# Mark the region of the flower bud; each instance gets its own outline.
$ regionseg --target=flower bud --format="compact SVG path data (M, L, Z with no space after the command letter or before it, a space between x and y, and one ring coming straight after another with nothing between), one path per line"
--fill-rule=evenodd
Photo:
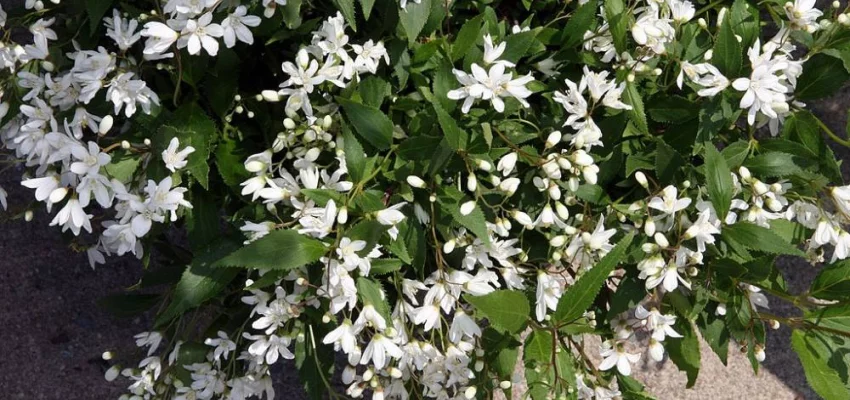
M570 214L568 209L564 204L560 202L556 202L555 204L555 208L556 212L560 218L564 220L568 219Z
M121 365L114 365L107 370L104 376L104 377L107 382L111 382L115 380L119 375L121 369Z
M68 193L68 189L64 187L60 187L55 189L50 193L49 197L49 201L52 203L57 203L63 200L67 194Z
M464 203L460 206L460 214L464 216L469 215L475 208L476 204L474 200L471 200Z
M9 110L9 104L5 102L1 103L0 104L0 120L2 120L7 114Z
M280 96L277 91L273 90L262 90L261 94L264 100L268 102L279 102L280 100Z
M347 207L344 206L339 209L339 212L337 218L337 222L342 225L346 224L348 220L348 212Z
M455 239L451 239L449 240L443 244L443 252L444 254L448 254L452 253L455 248L456 244L456 240Z
M403 374L401 370L395 367L391 367L389 371L390 371L390 376L393 378L398 379L402 378Z
M406 179L407 183L411 186L417 188L423 188L427 185L426 184L421 178L415 175L409 175Z
M635 78L635 74L633 73L629 73L627 76L626 80L630 83L634 82Z
M850 18L846 15L848 14L839 14L837 18L837 21L842 25L846 26L850 25Z
M126 150L126 149L130 149L131 145L130 144L127 140L123 140L121 143L121 147Z
M563 235L559 235L550 239L549 243L551 247L562 247L565 243L566 245L567 237Z
M512 385L511 381L505 380L499 383L500 388L504 390L505 390L509 389Z
M249 111L247 114L247 117L250 119L254 118L255 115L253 111Z
M742 165L739 169L739 174L741 178L741 181L746 182L748 182L752 177L750 172L747 167L743 166Z
M53 72L55 68L54 64L52 62L48 61L42 61L41 66L46 72Z
M477 372L479 372L483 370L484 365L483 361L479 360L477 360L474 365L474 370ZM472 397L468 397L470 398L474 397L475 392L473 391Z
M113 126L114 120L112 116L110 115L106 115L101 121L98 127L98 134L102 136L106 134Z
M833 6L831 7L838 9L836 8L840 8L840 2L836 0L837 1L833 1L831 5Z
M710 61L713 57L713 51L714 50L710 49L706 51L704 55L704 59L707 61Z
M557 131L552 131L548 136L545 143L545 148L547 149L553 147L558 144L561 140L562 136L561 132Z
M526 213L518 210L514 210L511 215L513 219L523 226L528 227L533 225L533 221L530 216Z
M295 129L296 128L296 124L294 120L290 118L285 118L283 122L285 128L289 130Z
M477 179L475 175L474 174L470 174L467 178L466 184L467 190L471 192L475 192L477 188Z
M257 94L256 96L255 94L255 101L262 102L264 99L262 95L261 94Z
M641 171L637 171L635 174L635 178L638 182L643 188L648 188L648 181L646 175Z
M471 399L475 398L476 394L477 394L477 390L475 386L469 386L464 392L464 397L471 400ZM478 361L476 364L477 365Z
M727 312L727 309L725 303L719 303L716 308L716 314L721 316L725 316Z
M102 353L102 359L106 361L107 361L111 360L114 356L114 353L110 351L107 351Z
M329 115L325 115L322 120L322 126L324 129L328 129L331 128L333 121L332 117Z
M756 345L754 353L754 356L759 363L760 361L760 363L764 361L766 357L766 354L764 348L760 345Z
M32 210L26 210L24 214L24 219L27 223L28 222L32 221L34 214Z
M769 190L766 184L761 181L756 179L752 184L754 191L757 195L762 195L766 194Z
M476 160L476 164L477 168L478 168L486 172L487 172L491 171L492 167L492 165L488 162L484 160Z
M644 226L644 232L647 236L651 236L655 235L656 231L656 225L654 221L651 217L648 217L648 218Z
M662 248L666 248L670 245L668 240L664 234L660 232L656 232L653 237L658 246Z
M699 18L697 22L700 27L704 29L707 28L707 23L705 19L703 18Z
M151 140L149 138L145 138L143 141L143 144L146 146L151 146Z
M724 20L727 12L728 12L728 8L724 7L718 12L717 22L716 23L716 28L720 28L721 27Z
M322 322L326 324L330 322L331 320L331 316L329 313L325 313L322 317Z

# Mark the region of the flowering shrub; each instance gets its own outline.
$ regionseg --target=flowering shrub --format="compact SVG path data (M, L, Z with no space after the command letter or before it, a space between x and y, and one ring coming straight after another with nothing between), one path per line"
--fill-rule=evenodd
M274 399L270 366L291 358L311 398L321 398L341 386L348 397L484 399L523 381L529 398L650 398L630 373L640 358L671 359L694 384L700 369L699 334L725 363L731 343L747 354L755 371L766 357L765 328L787 324L811 386L826 399L850 399L844 343L850 332L850 190L824 137L843 146L850 143L829 130L803 103L834 93L850 76L850 18L836 1L831 10L816 10L813 0L780 1L598 0L578 1L298 0L28 1L20 8L2 12L2 131L5 162L25 169L22 181L70 240L96 266L108 256L135 255L147 268L137 285L103 303L122 314L157 309L151 330L135 336L141 361L110 367L105 377L129 380L127 399ZM791 294L775 264L778 256L798 257L824 267L805 294ZM770 315L766 293L801 308L798 317ZM33 211L12 204L13 216L30 219ZM601 337L601 348L584 340L590 336Z

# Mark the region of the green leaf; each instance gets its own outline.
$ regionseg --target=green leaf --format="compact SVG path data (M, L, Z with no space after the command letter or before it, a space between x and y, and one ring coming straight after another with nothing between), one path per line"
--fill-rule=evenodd
M391 259L373 259L371 262L371 266L370 275L374 276L377 275L382 275L397 271L399 271L404 264L401 260L397 259L389 258Z
M696 142L699 143L712 141L717 134L722 130L730 126L737 119L741 112L735 103L734 107L727 95L719 94L703 102L699 115L699 122L697 132Z
M534 42L537 35L540 31L537 29L531 30L509 35L505 38L506 46L505 50L500 59L511 62L516 63L526 54Z
M807 332L799 330L793 330L791 338L791 343L801 362L808 382L815 391L826 400L840 400L850 398L850 392L838 372L830 366L830 359L833 353L824 343L820 335L814 332Z
M802 156L804 155L820 165L820 171L826 175L835 182L842 182L842 176L841 171L834 154L827 144L822 134L818 119L811 112L804 110L800 110L791 115L785 122L783 126L782 136L793 142L801 144L809 152L796 152L791 154Z
M433 101L432 105L437 114L438 120L446 141L453 150L465 150L469 142L469 134L459 127L455 119L448 114L437 101Z
M848 293L850 293L850 260L841 260L822 269L818 274L810 287L809 294L816 298L827 300L846 300Z
M120 294L110 295L97 300L98 305L113 315L120 317L134 317L140 315L150 309L160 301L161 296L157 294L125 293Z
M442 195L437 197L442 209L446 214L451 215L456 222L467 229L479 239L486 243L489 243L489 232L486 226L486 219L481 209L481 206L477 204L471 213L463 216L460 212L460 206L470 199L457 189L451 186L440 187Z
M730 10L730 20L733 30L742 37L742 48L748 48L758 36L759 30L759 8L750 6L746 0L735 0Z
M797 173L802 170L795 161L795 156L787 153L779 152L769 152L760 154L745 161L744 164L755 176L768 177L783 177Z
M638 278L636 272L630 273L637 270L631 269L621 280L617 286L616 290L612 295L610 302L610 306L608 314L612 316L622 313L637 306L647 295L644 282Z
M365 306L366 305L371 304L382 317L388 322L392 321L391 314L391 310L387 301L385 293L380 283L371 279L364 277L359 277L357 280L357 285L358 295Z
M524 358L526 362L532 361L536 361L542 364L547 364L551 361L553 350L553 339L552 335L549 331L542 329L534 329L532 333L527 338L524 345Z
M654 97L647 107L647 111L651 119L658 122L677 124L681 124L692 120L698 118L700 109L698 104L680 96L672 96L664 95Z
M408 43L411 45L415 42L423 28L427 22L432 8L431 0L421 0L422 3L408 2L404 10L399 9L399 20L408 39Z
M522 292L510 290L498 290L483 296L475 296L465 295L464 299L474 307L481 316L486 317L492 326L499 330L510 333L516 333L525 327L530 313L530 308L528 300Z
M126 152L116 156L114 156L109 164L105 165L104 168L109 177L117 180L123 183L128 183L141 162L141 158L128 152Z
M712 143L705 143L705 170L708 196L717 213L719 220L724 221L730 208L734 190L731 176L731 172L724 157L717 151Z
M680 371L685 371L687 376L687 388L691 388L695 384L700 368L700 352L699 339L695 332L692 323L681 317L675 326L675 330L683 336L679 338L668 337L665 346L670 358L676 365Z
M604 0L603 6L606 19L609 23L609 27L617 54L622 54L622 52L627 51L627 34L631 12L626 9L626 5L623 0Z
M375 0L360 0L361 5L364 16L364 19L368 21L375 3Z
M343 127L343 147L345 155L346 164L349 175L353 183L356 184L362 181L364 177L366 165L366 157L363 148L346 124Z
M216 168L226 185L233 187L239 187L240 184L250 177L249 173L244 169L244 161L247 158L243 152L243 148L237 141L226 136L223 136L216 147L215 154L215 160Z
M571 48L576 46L584 41L584 35L587 31L591 30L596 21L596 15L598 8L596 0L590 0L584 4L579 6L573 14L567 21L562 32L563 42L559 45L565 48Z
M797 81L795 96L801 100L812 100L822 98L830 95L842 87L844 82L850 78L850 74L844 67L842 60L825 54L816 54L806 62L806 66Z
M628 114L638 131L644 134L648 134L649 130L643 102L636 86L632 83L628 83L622 97L624 103L629 105L633 108L627 111Z
M189 309L196 307L220 293L238 274L239 270L234 268L213 268L211 264L223 256L238 248L238 243L223 239L211 245L205 250L197 253L190 266L183 273L180 280L174 288L169 305L157 318L155 325L157 329Z
M224 118L230 109L234 102L234 98L237 93L238 85L239 69L241 61L236 53L231 49L221 49L216 58L214 67L204 80L203 90L207 94L211 110L220 118Z
M354 0L332 0L337 9L341 12L345 19L351 27L355 32L357 31L356 18L356 14Z
M456 61L464 57L469 50L481 36L481 31L483 24L483 14L482 14L464 22L464 23L457 35L451 48L451 57L452 61Z
M292 230L276 230L242 248L231 253L212 264L216 267L234 267L289 270L317 261L326 251L324 244L319 241L300 234Z
M302 22L301 13L301 8L303 0L287 0L286 5L282 7L282 11L283 19L288 29L294 29L300 26ZM365 2L370 0L361 0Z
M665 142L660 139L656 141L657 145L656 158L656 171L658 180L662 184L671 184L680 172L685 163L685 161L679 153Z
M103 19L107 12L112 6L114 0L85 0L86 11L88 15L90 27L90 34L94 35L98 28L103 23Z
M158 155L167 148L172 138L178 138L180 150L190 145L196 150L188 155L186 169L206 190L209 185L209 165L208 160L210 153L211 143L219 137L214 123L196 103L189 103L180 107L165 124L160 127L157 132L156 144ZM155 161L161 163L161 158Z
M738 41L733 30L733 25L729 18L726 19L719 29L713 50L712 63L726 76L737 76L742 64L742 46Z
M850 304L845 303L840 305L829 306L807 312L805 316L806 321L819 327L835 329L844 332L850 332Z
M199 250L211 243L220 236L220 204L210 193L203 190L193 190L191 200L193 207L189 212L186 226L189 240L192 250Z
M805 257L804 253L769 229L747 222L737 222L739 223L724 227L721 232L721 238L727 242L732 242L747 249L777 255L789 255Z
M727 165L730 169L740 167L749 154L750 146L748 142L743 140L739 140L730 144L723 149L721 153L726 161Z
M590 306L609 275L625 257L626 252L634 237L633 231L619 241L617 245L590 270L580 277L576 283L569 287L560 299L556 310L553 315L554 320L562 323L571 321L580 317Z
M370 144L380 150L387 150L392 143L393 123L386 115L377 108L369 106L338 96L336 100L342 107L348 119L353 126L358 134Z
M723 318L716 316L713 307L710 312L706 311L701 314L701 320L699 326L702 336L725 366L727 362L730 336Z
M369 106L380 108L384 100L389 93L390 89L390 84L381 78L374 76L369 76L361 81L358 86L358 91L363 99L363 103Z

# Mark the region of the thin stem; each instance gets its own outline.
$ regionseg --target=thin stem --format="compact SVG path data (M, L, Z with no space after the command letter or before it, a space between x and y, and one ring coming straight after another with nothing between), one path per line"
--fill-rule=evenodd
M841 138L837 135L817 117L815 117L815 120L819 126L831 139L840 144L846 147L850 147L850 140L844 139Z

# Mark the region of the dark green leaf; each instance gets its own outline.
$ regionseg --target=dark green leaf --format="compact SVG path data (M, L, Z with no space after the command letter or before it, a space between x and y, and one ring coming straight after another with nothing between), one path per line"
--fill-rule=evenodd
M816 54L808 60L802 74L797 81L796 92L796 97L802 100L812 100L828 96L841 88L844 82L850 78L850 73L844 68L842 60L825 54Z
M337 101L342 107L348 119L355 129L358 134L369 143L380 150L387 150L392 142L393 124L387 116L377 108L358 103L342 97L336 97Z
M356 14L354 0L332 0L337 9L341 12L345 19L351 27L355 32L357 31L356 18Z
M359 277L357 280L357 286L358 294L364 305L373 305L377 312L388 322L392 321L391 314L391 310L387 301L385 293L381 284L371 279L364 277Z
M629 105L633 108L627 111L628 114L638 131L644 134L648 134L649 130L643 102L636 86L632 83L628 83L625 90L622 95L622 99L624 103Z
M568 322L579 318L590 306L609 275L623 259L634 237L633 231L619 241L617 245L590 270L580 277L576 283L568 288L558 302L558 306L553 315L553 319L559 322Z
M829 361L833 353L823 342L822 338L817 333L798 330L794 330L791 339L791 343L801 362L808 382L815 391L826 400L840 400L850 398L850 392L836 370L831 367Z
M208 160L210 153L211 143L219 137L214 123L196 103L189 103L182 106L172 115L167 124L161 126L157 131L156 146L159 153L167 148L172 138L179 138L179 151L191 145L196 151L188 155L186 168L189 172L204 188L208 190L209 180L209 165Z
M760 154L745 161L744 164L755 176L766 177L782 177L794 174L802 170L797 164L795 156L787 153L777 152L769 152Z
M571 48L576 46L584 41L584 34L591 29L596 21L596 14L598 9L596 0L590 0L579 7L568 20L563 30L563 41L560 45L564 48Z
M524 345L524 358L526 362L531 361L536 361L542 364L547 364L551 361L553 350L553 340L552 335L549 331L541 329L535 329L527 338Z
M734 189L730 169L727 164L725 159L716 149L712 143L705 143L705 171L708 194L708 197L715 209L720 220L724 221L730 208Z
M432 8L431 0L421 0L422 3L408 2L404 10L399 10L399 21L405 32L409 43L411 45L415 42L423 28L427 22Z
M512 333L518 332L526 326L526 322L529 317L530 309L528 300L522 292L510 290L498 290L483 296L475 296L465 295L464 299L476 309L480 317L486 317L492 326L502 331Z
M680 371L686 372L688 380L687 384L687 388L691 388L695 384L700 368L700 352L699 339L690 322L684 319L680 319L675 326L675 330L684 337L678 338L668 337L665 344L665 348L669 354L671 359Z
M457 35L451 49L451 57L453 62L464 57L469 49L474 46L476 42L481 36L481 31L483 24L483 15L479 15L469 20L465 21Z
M764 252L769 254L780 255L791 255L805 257L803 252L770 230L748 222L737 222L739 223L724 227L721 232L722 239L727 242L733 242L747 249Z
M347 125L343 125L343 147L345 154L346 166L351 179L354 184L360 183L364 177L366 165L366 157L363 148L351 132Z
M364 16L364 19L368 21L375 3L375 0L360 0L360 1Z
M622 52L627 51L627 33L630 21L631 12L626 9L626 5L623 0L605 0L603 5L605 16L609 24L609 29L613 39L614 44L617 54L622 54Z
M94 35L98 28L103 23L103 19L107 12L112 6L114 0L87 0L85 3L90 25L90 34ZM4 8L9 6L4 4Z
M735 35L732 22L727 18L718 30L717 36L713 50L713 57L711 61L725 76L737 76L742 64L742 48Z
M682 168L685 164L685 161L681 155L674 149L662 140L657 140L656 163L656 171L658 180L662 184L672 184L676 176L680 173Z
M845 300L850 292L850 260L842 260L825 267L821 270L813 282L809 291L810 295L816 298L828 300Z
M671 96L664 95L656 96L647 106L647 111L651 119L658 122L678 124L684 123L692 120L698 117L700 108L698 104L680 96Z
M290 270L317 261L326 251L325 246L319 241L300 234L292 230L276 230L242 248L231 253L212 264L216 267L234 267Z

